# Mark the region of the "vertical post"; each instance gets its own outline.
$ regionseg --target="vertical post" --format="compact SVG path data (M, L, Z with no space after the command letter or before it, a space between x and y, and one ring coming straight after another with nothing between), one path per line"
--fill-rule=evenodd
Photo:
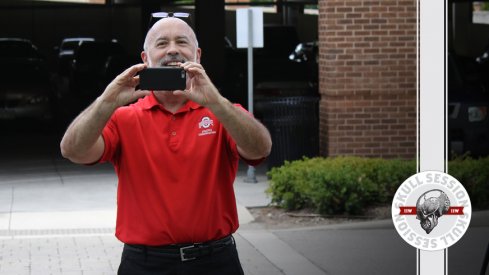
M247 11L248 15L248 46L247 50L248 68L248 111L253 114L253 56L253 10L249 8ZM258 183L255 173L255 168L252 166L248 166L247 175L244 181L248 183Z
M253 13L252 9L248 9L247 11L248 15L248 46L247 50L248 72L248 111L253 114Z
M203 54L201 58L201 63L204 67L208 76L212 79L213 84L221 91L225 81L225 50L223 40L225 36L225 15L224 0L214 0L210 1L204 0L195 0L195 20L193 25L199 42L199 46L202 50Z
M444 49L445 45L445 33L439 30L444 30L444 13L440 12L440 7L446 7L447 2L440 0L419 0L418 12L419 16L418 20L423 24L418 26L419 42L418 46L420 59L418 59L419 77L418 108L419 107L418 144L418 172L433 170L444 172L446 171L446 158L445 122L446 113L445 111L446 101L444 85L445 74L443 67L446 58ZM433 251L418 250L417 265L418 266L417 275L447 275L447 249L443 250Z
M141 3L140 13L141 15L141 41L145 41L146 34L149 28L149 23L151 17L151 13L161 11L161 4L163 3L155 3L155 1L149 0L142 0Z

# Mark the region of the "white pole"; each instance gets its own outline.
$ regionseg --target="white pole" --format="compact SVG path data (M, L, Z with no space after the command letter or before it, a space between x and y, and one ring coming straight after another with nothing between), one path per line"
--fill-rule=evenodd
M252 9L248 9L248 49L247 53L248 67L248 111L252 113L253 113L253 15L252 17L253 12Z
M437 12L448 3L441 0L422 0L418 2L419 15L418 22L422 22L418 25L418 46L420 59L418 64L419 72L419 88L417 101L419 105L418 119L418 137L419 147L418 162L419 172L431 170L441 171L445 171L446 165L446 142L444 134L445 130L446 114L444 110L446 104L445 100L447 95L444 88L444 83L445 73L442 66L446 59L445 51L441 51L446 45L443 31L445 22L445 13ZM443 250L431 251L419 250L417 259L418 271L417 275L444 275L448 274L447 270L448 248Z
M247 52L248 66L248 111L253 114L253 18L252 13L253 15L253 10L249 8L247 11L248 13L248 48ZM248 166L247 176L244 181L250 183L256 183L258 182L256 178L255 172L255 168L252 166Z

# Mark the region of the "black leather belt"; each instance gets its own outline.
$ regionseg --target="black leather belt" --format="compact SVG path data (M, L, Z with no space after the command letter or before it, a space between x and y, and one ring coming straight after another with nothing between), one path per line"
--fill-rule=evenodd
M213 253L217 252L230 245L235 243L234 239L231 235L226 237L219 240L212 241L201 243L186 244L182 244L159 246L150 246L140 245L124 244L124 248L135 252L152 254L160 256L175 257L179 257L183 261L187 261L196 259L203 256L209 255Z

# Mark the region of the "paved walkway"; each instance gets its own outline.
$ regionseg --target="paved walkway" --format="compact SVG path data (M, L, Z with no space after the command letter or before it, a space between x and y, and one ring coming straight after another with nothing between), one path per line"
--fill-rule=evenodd
M117 179L110 165L83 166L75 165L59 157L24 157L17 155L15 159L0 160L0 274L115 274L120 261L122 245L114 236ZM251 230L241 229L235 235L240 255L246 274L295 274L283 272L299 268L293 263L301 263L302 269L308 265L315 273L309 274L324 274L313 264L271 233L253 224ZM247 166L242 165L235 183L241 227L253 222L253 218L246 207L256 207L269 205L270 200L265 193L268 183L265 174L264 167L257 170L258 183L244 183Z
M0 162L0 275L35 274L43 275L54 274L115 274L119 264L122 245L114 236L116 193L116 179L111 165L84 166L74 165L62 159L52 147L46 147L42 137L24 137L33 143L28 152L1 147ZM241 226L235 236L242 265L247 275L273 275L277 274L298 275L330 274L334 275L379 274L416 274L416 251L402 241L395 231L390 220L298 229L266 230L259 223L255 223L246 208L267 205L270 200L264 192L268 185L264 166L257 170L258 184L244 183L246 166L241 166L235 185ZM489 212L474 213L472 224L463 239L449 250L449 274L478 274L489 239Z

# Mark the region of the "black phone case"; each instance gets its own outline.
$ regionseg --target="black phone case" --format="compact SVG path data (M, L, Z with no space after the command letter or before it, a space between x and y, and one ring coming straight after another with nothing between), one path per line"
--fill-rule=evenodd
M186 87L186 72L182 68L174 67L157 67L155 68L147 68L143 70L139 73L140 78L139 89L144 90L166 90L170 91L177 90L184 90Z

